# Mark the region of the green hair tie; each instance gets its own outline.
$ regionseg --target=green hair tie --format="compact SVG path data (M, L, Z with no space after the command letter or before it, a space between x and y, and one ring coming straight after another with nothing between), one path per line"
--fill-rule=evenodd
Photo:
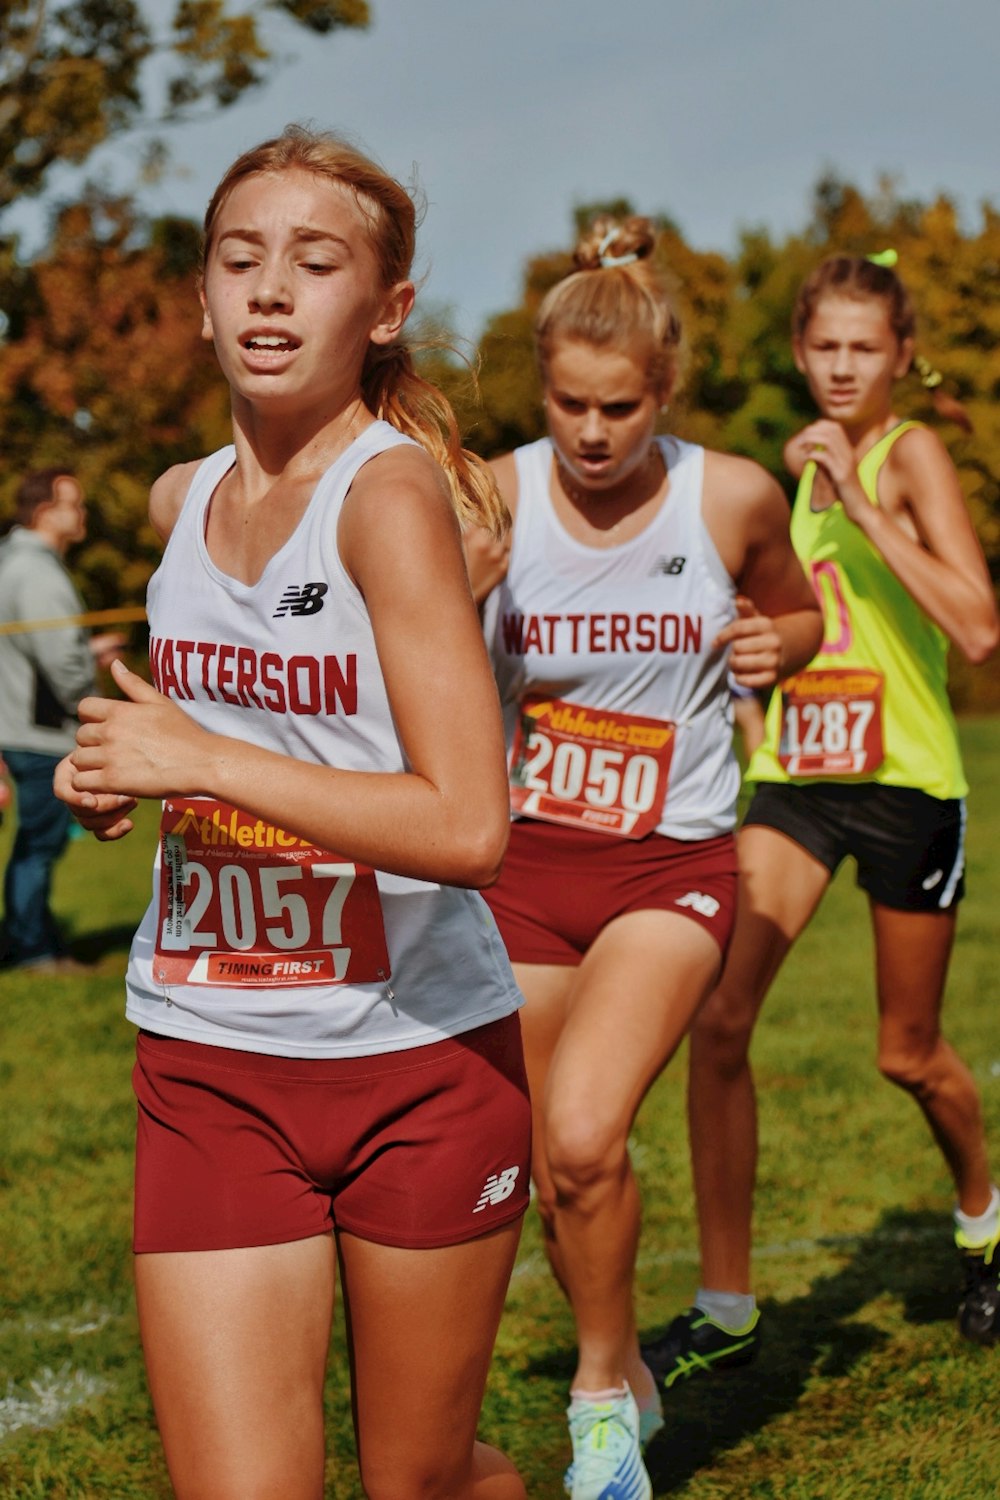
M888 248L882 251L870 254L864 257L870 262L883 268L892 269L897 265L899 257L897 251L893 248Z
M926 357L918 353L913 356L913 363L923 386L932 391L943 382L943 374L934 367Z

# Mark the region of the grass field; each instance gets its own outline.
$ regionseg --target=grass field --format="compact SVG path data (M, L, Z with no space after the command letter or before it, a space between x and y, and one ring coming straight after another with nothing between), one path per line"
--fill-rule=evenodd
M750 1371L691 1385L669 1399L666 1428L648 1454L656 1495L695 1500L778 1497L802 1500L991 1500L1000 1490L1000 1354L963 1345L953 1331L958 1276L949 1230L950 1183L914 1106L875 1074L871 958L866 909L845 871L774 988L756 1042L763 1156L758 1201L756 1275L768 1332L760 1360ZM4 1500L166 1500L170 1493L144 1386L130 1285L131 1028L122 1018L122 978L128 937L145 905L154 823L149 816L119 848L74 841L59 869L56 903L80 954L95 961L92 977L40 981L14 975L0 979L0 1077L3 1145L0 1173L0 1492ZM515 1457L536 1500L556 1500L567 1455L563 1410L572 1363L572 1324L546 1270L535 1219L530 1214L497 1348L481 1431ZM1000 980L996 964L997 900L1000 889L1000 720L971 720L961 726L972 784L969 882L949 990L947 1028L978 1079L1000 1175ZM683 1059L678 1059L648 1099L637 1124L633 1153L644 1189L646 1222L639 1271L640 1324L654 1331L687 1302L696 1282L695 1236L683 1117ZM357 1500L341 1328L330 1351L328 1498ZM0 859L11 829L0 829Z

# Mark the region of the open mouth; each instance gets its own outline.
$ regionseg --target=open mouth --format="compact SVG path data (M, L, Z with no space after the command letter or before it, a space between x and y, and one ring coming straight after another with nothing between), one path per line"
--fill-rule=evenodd
M268 353L279 352L291 352L299 347L298 341L290 336L283 334L261 334L250 334L243 341L243 347L250 352Z

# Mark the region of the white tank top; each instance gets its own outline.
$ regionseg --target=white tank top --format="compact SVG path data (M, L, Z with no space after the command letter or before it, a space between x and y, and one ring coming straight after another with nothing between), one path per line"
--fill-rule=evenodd
M701 518L704 449L670 437L658 439L669 476L667 499L641 534L615 547L593 548L570 536L557 517L549 494L554 454L548 438L515 450L518 485L517 513L508 576L489 598L483 619L502 699L509 758L513 753L525 695L558 700L607 714L634 715L675 725L665 796L650 817L656 832L683 840L701 840L733 828L740 777L732 746L732 711L725 650L712 650L712 639L734 616L735 587ZM599 734L627 733L613 719L603 720L588 715ZM595 800L600 802L606 772L591 772ZM560 710L563 725L586 719L574 710Z
M169 799L164 814L174 831L156 850L152 899L133 943L127 974L127 1016L141 1027L168 1035L243 1050L291 1056L367 1055L414 1047L465 1031L516 1010L520 997L494 920L479 893L376 871L366 885L340 857L331 860L274 826L205 799ZM323 476L300 523L252 586L228 576L209 558L204 523L210 498L236 457L231 446L207 458L198 469L148 593L153 682L205 728L302 760L344 768L398 772L407 766L389 706L365 602L340 561L336 538L340 508L358 470L370 457L408 440L385 422L373 422ZM380 903L385 936L376 939ZM363 890L366 916L357 916Z

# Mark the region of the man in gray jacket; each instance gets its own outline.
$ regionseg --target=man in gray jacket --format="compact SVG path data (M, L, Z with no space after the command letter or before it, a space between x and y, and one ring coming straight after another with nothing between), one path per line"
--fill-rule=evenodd
M73 965L62 952L49 903L53 866L67 843L71 819L68 809L55 796L51 785L56 764L75 745L77 703L95 688L95 664L109 661L124 643L120 635L89 636L77 625L31 630L30 624L81 615L84 607L63 560L70 545L83 540L86 529L85 502L79 482L63 467L27 474L17 493L16 525L0 544L0 752L16 791L17 831L4 879L5 929L1 960L5 967L29 967L54 973Z

